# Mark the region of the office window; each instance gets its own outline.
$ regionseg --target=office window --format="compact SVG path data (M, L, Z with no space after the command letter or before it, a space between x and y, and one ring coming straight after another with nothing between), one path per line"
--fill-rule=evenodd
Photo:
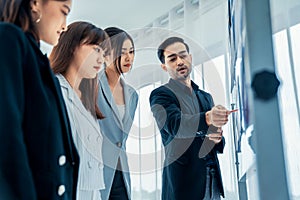
M296 85L296 89L298 97L298 107L300 110L300 96L299 98L300 92L300 81L299 77L300 73L300 58L299 54L300 50L300 24L298 24L290 28L290 32L292 44L292 57L294 65L294 72L297 78L295 79Z
M147 86L143 87L138 90L139 97L139 101L136 112L133 124L133 128L127 141L127 149L129 161L129 165L131 174L132 192L132 198L135 199L150 199L148 200L160 199L161 193L161 169L162 171L163 151L159 130L158 130L150 108L149 99L150 94L153 89L157 87L161 83L154 83Z
M208 92L213 96L215 104L216 105L220 104L225 106L226 108L230 109L230 104L228 95L229 93L229 87L228 83L231 77L227 77L228 65L226 62L225 55L221 55L211 59L203 64L204 90ZM226 145L223 154L219 154L218 157L220 162L220 166L221 170L226 199L238 199L237 186L237 180L235 160L233 133L231 130L232 123L231 120L233 118L229 118L228 124L223 127L223 134L226 141ZM198 83L198 80L195 81Z
M289 51L287 29L279 32L274 35L274 49L275 55L276 67L281 84L279 91L279 102L280 106L282 131L285 154L287 175L288 179L289 189L291 199L300 199L300 164L299 160L300 154L300 147L298 143L300 135L299 118L297 111L296 100L292 74L291 69L290 56ZM292 43L299 42L299 34L293 36ZM295 31L298 29L294 29Z

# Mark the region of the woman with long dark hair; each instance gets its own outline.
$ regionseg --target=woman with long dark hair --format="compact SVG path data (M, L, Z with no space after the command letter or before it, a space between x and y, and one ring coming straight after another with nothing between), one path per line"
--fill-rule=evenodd
M122 74L129 72L133 63L135 52L133 40L129 34L123 30L115 27L111 27L105 29L110 38L111 42L112 50L110 54L106 56L105 69L99 73L99 80L100 82L98 104L106 118L102 120L98 120L104 139L103 147L104 165L104 176L106 188L100 191L103 199L118 200L123 200L131 199L130 177L126 152L126 141L132 125L138 100L138 96L134 88L127 84Z
M110 51L110 42L106 33L101 29L88 22L74 22L68 26L67 30L61 36L58 43L53 49L50 58L51 65L59 80L70 120L73 138L79 154L80 158L79 174L77 190L77 200L101 200L100 190L105 188L103 174L102 144L103 140L97 120L104 118L97 105L98 89L98 79L97 75L104 62L105 51Z
M77 152L73 142L66 109L58 82L51 70L47 56L42 54L39 47L39 41L42 40L52 45L56 44L60 35L66 26L66 18L71 8L72 0L0 0L0 72L2 76L0 83L0 171L0 199L28 199L32 200L39 199L47 200L60 199L75 199L79 160Z

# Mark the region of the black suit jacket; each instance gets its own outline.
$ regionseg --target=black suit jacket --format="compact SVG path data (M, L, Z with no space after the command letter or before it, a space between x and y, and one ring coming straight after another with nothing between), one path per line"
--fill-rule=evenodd
M0 72L1 76L0 83L0 193L0 199L28 199L32 200L37 199L75 199L76 192L79 158L72 140L68 118L58 82L51 70L48 59L40 50L38 45L31 34L26 34L16 26L8 23L0 23Z
M197 114L193 114L181 106L184 102L179 101L178 95L184 95L177 87L179 85L174 84L174 80L170 79L170 82L152 91L150 98L151 109L158 125L165 149L165 157L163 175L162 196L162 200L183 200L187 199L192 200L202 200L205 194L206 180L206 157L200 157L199 154L201 147L205 146L211 146L210 152L217 165L217 176L219 188L223 197L224 195L218 159L216 153L222 153L225 144L224 137L219 144L212 146L211 145L210 141L206 140L204 141L204 136L208 129L205 119L205 112L209 111L213 106L213 100L211 95L199 89L197 85L191 82L197 97L199 105L199 111Z

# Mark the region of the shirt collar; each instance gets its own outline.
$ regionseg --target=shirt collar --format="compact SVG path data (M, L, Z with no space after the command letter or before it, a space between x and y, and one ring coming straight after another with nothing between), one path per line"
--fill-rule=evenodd
M169 84L174 86L178 89L183 92L188 92L190 95L190 88L183 84L179 81L175 80L171 78L170 77ZM191 84L192 88L194 91L195 93L199 88L200 87L191 80Z

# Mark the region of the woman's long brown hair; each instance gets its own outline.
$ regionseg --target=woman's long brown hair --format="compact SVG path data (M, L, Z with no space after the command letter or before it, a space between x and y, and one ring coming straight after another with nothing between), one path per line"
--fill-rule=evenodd
M58 44L54 47L50 56L50 64L55 74L56 73L60 73L64 76L71 63L74 58L74 52L80 45L85 44L95 44L99 46L106 51L110 51L110 43L109 38L105 31L87 22L74 22L68 26L67 31L63 32L59 40ZM104 117L99 108L97 104L98 90L98 76L93 79L82 79L79 88L81 92L81 99L86 109L90 111L94 117L99 119L103 119Z
M113 52L113 57L114 55L113 62L115 67L117 71L120 75L123 74L121 63L122 47L125 40L129 39L130 40L132 45L133 45L133 49L135 49L134 43L132 37L125 31L119 28L115 27L109 27L105 29L104 29L110 38L112 48Z

